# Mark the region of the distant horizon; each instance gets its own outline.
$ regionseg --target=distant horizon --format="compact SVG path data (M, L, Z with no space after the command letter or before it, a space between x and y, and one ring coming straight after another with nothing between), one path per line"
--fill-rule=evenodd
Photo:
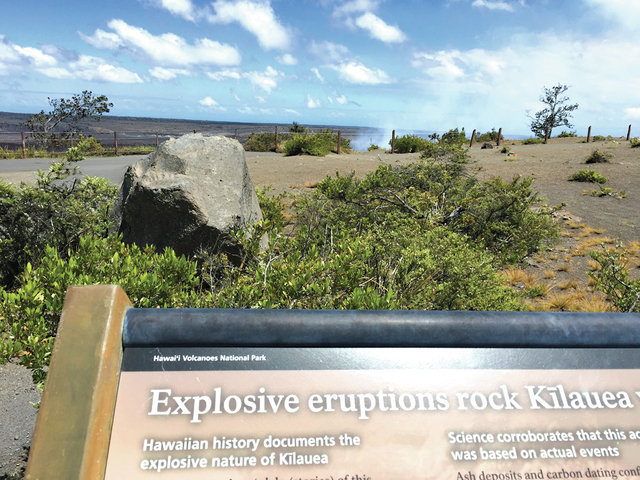
M578 135L584 135L590 124L597 133L621 135L629 123L640 121L640 96L636 93L640 72L640 2L636 0L442 0L430 2L375 0L319 0L307 2L284 2L280 0L113 0L109 2L68 1L63 9L53 2L41 2L29 12L28 23L14 21L25 16L21 2L6 2L0 22L0 110L19 112L48 111L47 98L68 98L87 89L114 102L112 116L263 124L360 125L403 132L473 128L485 132L502 127L506 135L529 135L529 115L544 108L539 99L545 88L567 84L569 102L580 104L571 121Z

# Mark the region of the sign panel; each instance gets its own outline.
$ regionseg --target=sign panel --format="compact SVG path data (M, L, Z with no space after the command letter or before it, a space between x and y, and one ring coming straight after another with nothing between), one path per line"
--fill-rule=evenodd
M248 479L369 480L406 479L506 480L640 477L640 349L440 349L388 348L384 349L280 348L126 348L124 355L105 479Z

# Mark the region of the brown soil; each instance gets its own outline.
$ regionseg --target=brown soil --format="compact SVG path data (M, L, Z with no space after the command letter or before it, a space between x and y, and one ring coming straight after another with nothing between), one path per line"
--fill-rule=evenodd
M640 272L640 150L632 147L624 139L586 144L583 138L550 139L547 145L523 145L519 142L509 141L505 143L517 157L507 157L500 148L482 149L476 144L470 150L469 172L475 172L479 179L484 180L497 176L507 180L519 175L534 178L534 187L549 205L566 204L556 215L563 227L563 234L552 249L526 260L524 267L510 269L504 274L515 288L530 290L537 285L544 293L531 301L534 309L571 310L605 310L611 307L603 302L601 295L594 292L587 272L594 267L587 252L624 243L630 253L631 274L637 276ZM247 158L250 174L255 185L271 185L275 194L286 192L293 194L311 189L321 180L337 171L344 175L354 171L360 177L374 170L381 164L405 164L417 161L420 154L392 154L378 151L340 155L331 154L323 158L304 156L290 157L270 156ZM597 184L567 181L570 175L584 169L595 170L609 179L605 186L616 192L625 192L627 197L611 196L595 197L589 192L600 189ZM585 159L596 149L614 155L608 163L585 165Z

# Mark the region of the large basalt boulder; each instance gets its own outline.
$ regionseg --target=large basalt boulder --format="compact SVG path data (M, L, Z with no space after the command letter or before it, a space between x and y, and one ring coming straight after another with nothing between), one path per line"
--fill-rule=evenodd
M263 218L244 157L244 149L238 141L221 136L207 136L200 134L188 134L176 139L171 139L161 145L157 151L127 169L111 218L114 230L122 234L125 243L134 243L141 247L153 243L160 251L165 247L171 247L179 254L191 255L201 248L213 248L226 253L232 258L240 255L238 245L230 234L232 230L241 229Z

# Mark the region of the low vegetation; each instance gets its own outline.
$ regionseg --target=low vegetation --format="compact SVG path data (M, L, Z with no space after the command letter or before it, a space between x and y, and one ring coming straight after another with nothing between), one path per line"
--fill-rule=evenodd
M537 138L531 137L533 138L529 138L522 140L522 145L538 144L542 144L544 143L544 139L542 138Z
M607 182L607 178L594 170L582 170L573 174L569 177L569 181L588 182L594 183L598 183L602 184Z
M70 174L70 162L56 163L33 187L2 185L2 285L0 289L0 362L14 357L34 371L34 380L41 381L45 375L67 286L100 283L121 284L136 307L303 308L363 309L415 309L524 310L523 297L541 294L535 287L524 296L505 284L498 271L542 248L559 233L548 208L539 207L539 199L531 187L531 179L477 181L456 156L456 142L444 136L432 142L438 148L422 154L420 162L398 167L384 166L360 180L349 174L326 178L311 194L296 198L292 218L284 214L283 199L258 191L265 220L253 226L253 235L236 232L244 257L239 266L217 251L203 251L192 258L178 257L170 248L158 253L152 246L140 247L124 244L121 238L107 235L108 213L115 191L100 179L87 179L80 182L51 182ZM261 251L259 241L265 233L269 238L269 247Z
M608 163L611 158L613 158L613 154L601 152L599 149L595 149L586 159L585 162L586 164L603 163Z

